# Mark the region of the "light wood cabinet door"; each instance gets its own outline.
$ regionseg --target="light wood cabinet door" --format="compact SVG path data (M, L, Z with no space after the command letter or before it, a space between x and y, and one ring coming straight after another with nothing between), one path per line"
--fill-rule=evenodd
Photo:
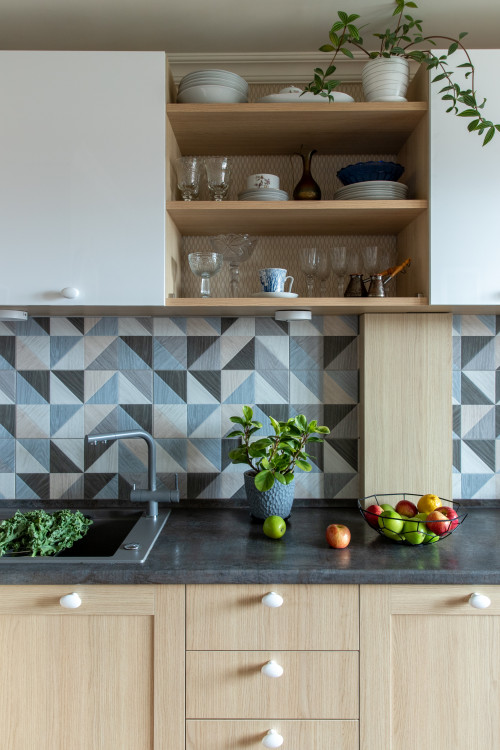
M357 650L359 646L358 631L359 627L358 590L356 585L260 585L187 585L186 622L186 641L188 650L288 649L293 650ZM266 606L262 601L270 592L274 592L283 598L282 606L272 607Z
M199 651L186 653L186 717L199 719L210 718L244 719L248 718L319 719L358 719L358 652L307 652L219 651L205 652ZM284 669L281 677L267 677L260 670L270 660L277 662Z
M2 729L2 746L14 750L119 750L182 750L184 743L184 586L0 586L0 672L4 686L0 694L0 725ZM75 610L64 609L59 603L60 596L74 592L79 594L82 604Z
M336 750L358 750L358 721L330 721L264 720L238 721L218 720L188 720L186 728L186 750L253 750L262 750L262 741L268 732L273 729L283 737L283 748L287 750L297 750L329 748Z
M420 750L424 748L463 750L498 750L500 731L500 586L380 586L361 586L360 605L360 683L362 687L360 709L361 750ZM482 610L471 607L468 597L477 591L491 598L491 607Z

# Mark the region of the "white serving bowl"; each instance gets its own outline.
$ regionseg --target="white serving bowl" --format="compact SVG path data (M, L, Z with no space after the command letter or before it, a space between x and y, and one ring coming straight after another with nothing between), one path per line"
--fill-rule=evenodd
M227 86L211 85L194 86L178 94L177 99L177 103L243 103L247 102L247 96L235 89Z
M278 176L276 175L265 173L251 174L247 179L247 189L250 190L255 189L279 189L280 180Z
M220 85L232 87L246 94L248 93L248 85L243 85L236 81L230 81L213 77L208 75L206 76L200 76L199 78L193 79L179 85L179 92L196 85Z
M207 69L207 70L196 71L186 74L180 82L179 88L196 81L208 79L215 83L219 83L221 82L248 90L248 84L245 79L238 75L227 71L214 69L214 70Z

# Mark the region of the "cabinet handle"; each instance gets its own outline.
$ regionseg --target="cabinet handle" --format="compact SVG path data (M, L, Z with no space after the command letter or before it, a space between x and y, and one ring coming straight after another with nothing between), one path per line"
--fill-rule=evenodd
M270 729L267 733L262 740L262 744L267 748L276 748L280 747L283 743L283 738L275 729Z
M491 604L491 599L486 595L475 592L469 598L469 604L473 607L479 609L484 609L488 608Z
M277 678L282 676L283 672L283 667L273 660L270 660L262 666L261 671L265 676L272 678Z
M278 608L282 606L283 602L283 597L279 594L273 591L271 591L262 597L262 604L270 608Z
M80 292L77 288L73 287L66 287L61 290L61 295L66 298L71 299L77 298L78 297Z
M79 607L82 603L80 596L76 593L73 593L62 596L59 601L61 606L67 609L75 609Z

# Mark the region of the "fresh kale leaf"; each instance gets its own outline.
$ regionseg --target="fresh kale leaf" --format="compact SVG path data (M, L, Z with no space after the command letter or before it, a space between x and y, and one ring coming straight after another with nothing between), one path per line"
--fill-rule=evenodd
M13 517L0 521L0 557L9 552L29 552L32 557L54 555L58 552L71 546L85 535L93 521L85 516L79 511L72 511L68 509L63 509L50 514L43 510L28 511L24 513L18 510Z

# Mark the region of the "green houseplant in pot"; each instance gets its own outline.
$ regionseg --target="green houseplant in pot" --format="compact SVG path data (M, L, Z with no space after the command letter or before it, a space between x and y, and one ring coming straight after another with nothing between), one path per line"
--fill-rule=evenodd
M369 59L363 70L362 76L365 98L369 101L405 101L406 88L409 78L409 59L421 64L436 73L431 82L441 84L440 93L447 106L447 112L469 119L468 130L484 136L483 145L487 144L500 129L500 125L489 121L483 112L486 99L481 100L475 86L475 69L470 56L462 41L468 32L462 32L456 37L424 34L421 21L407 12L418 7L412 0L395 0L392 26L373 35L378 41L376 50L367 50L358 25L359 15L338 11L338 19L329 30L329 42L319 47L320 51L331 54L331 61L325 70L317 67L314 71L314 79L303 90L334 100L334 89L341 82L332 77L336 70L335 62L339 54L353 58L352 47L364 53ZM450 58L459 50L463 53L465 61L454 66ZM461 84L454 78L459 68L464 77L465 84ZM381 82L385 78L396 84L395 88L385 88ZM432 49L438 46L447 47L446 51L434 53Z
M271 515L278 515L286 519L290 514L295 492L294 473L296 469L309 472L312 467L309 461L311 457L306 451L306 445L313 443L320 443L324 441L319 435L328 435L330 431L327 427L318 425L316 420L309 422L302 413L283 422L268 416L275 434L252 440L252 436L262 428L262 423L253 419L253 409L247 405L242 407L243 416L234 416L229 419L240 427L228 434L227 438L240 438L240 445L229 453L232 464L247 464L251 469L244 474L245 487L251 514L258 518L264 519Z

